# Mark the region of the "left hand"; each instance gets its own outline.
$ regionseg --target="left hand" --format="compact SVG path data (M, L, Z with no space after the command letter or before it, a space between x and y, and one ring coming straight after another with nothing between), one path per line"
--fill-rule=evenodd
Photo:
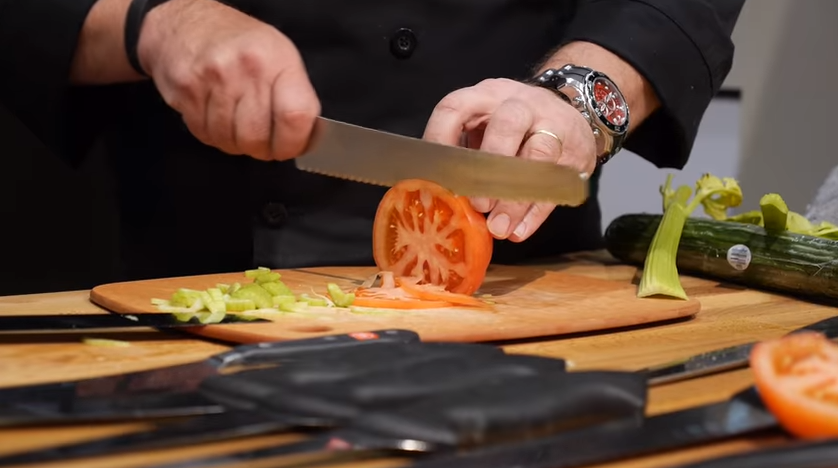
M592 174L596 165L596 145L590 124L577 110L549 90L507 79L487 79L474 86L457 90L444 97L436 106L425 129L424 139L447 145L462 145L464 135L468 147L502 155L548 161L573 168L581 173ZM474 197L470 202L477 211L488 214L488 227L494 237L519 242L528 238L544 222L555 207L549 204L500 201ZM534 132L545 130L557 136L558 140L547 134Z

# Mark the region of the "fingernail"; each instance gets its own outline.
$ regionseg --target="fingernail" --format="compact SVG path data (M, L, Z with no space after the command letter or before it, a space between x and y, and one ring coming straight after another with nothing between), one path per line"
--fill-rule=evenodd
M470 199L471 206L477 211L483 213L487 213L490 209L490 199L483 197L475 197Z
M515 229L513 233L516 237L521 238L523 238L527 233L527 227L525 222L521 222Z
M493 218L489 223L488 226L489 231L497 238L506 238L509 229L510 223L510 219L508 215L504 213L501 213Z
M587 179L591 176L586 172L581 172L579 176L581 180L589 180Z

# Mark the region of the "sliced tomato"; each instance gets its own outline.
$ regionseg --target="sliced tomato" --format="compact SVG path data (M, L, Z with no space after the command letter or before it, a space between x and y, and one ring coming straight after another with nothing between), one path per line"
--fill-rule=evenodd
M352 304L353 306L369 308L398 309L413 309L411 310L424 309L449 308L455 305L444 301L430 301L414 299L376 298L378 297L356 297Z
M757 388L764 403L788 432L800 438L821 438L838 436L838 346L818 332L803 332L777 339L758 343L752 350L750 362Z
M450 292L445 290L442 286L427 284L418 284L414 281L398 281L399 286L408 294L419 299L427 301L444 301L453 304L472 307L476 307L489 308L488 304L472 296Z
M441 300L425 300L414 296L405 291L404 289L388 285L385 278L385 285L378 288L358 288L355 292L355 298L352 305L360 307L396 309L420 309L443 308L454 307L453 303Z
M376 264L382 270L394 272L397 277L418 277L425 283L442 286L449 292L472 295L482 284L492 255L493 241L487 227L485 217L471 207L467 198L458 196L434 183L421 180L404 180L389 189L379 204L374 224L373 239L373 251Z

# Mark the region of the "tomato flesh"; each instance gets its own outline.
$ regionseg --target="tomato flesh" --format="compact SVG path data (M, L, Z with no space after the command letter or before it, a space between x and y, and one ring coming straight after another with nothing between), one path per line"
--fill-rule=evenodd
M813 439L838 436L838 346L818 332L801 332L778 339L758 343L752 350L750 361L756 384L764 403L775 416L786 431L800 438Z
M374 259L379 269L394 272L397 277L417 277L424 283L442 286L447 291L464 294L473 294L483 282L492 254L493 244L484 216L472 209L467 198L457 196L435 183L419 180L405 180L394 185L385 195L379 205L374 223L373 242Z

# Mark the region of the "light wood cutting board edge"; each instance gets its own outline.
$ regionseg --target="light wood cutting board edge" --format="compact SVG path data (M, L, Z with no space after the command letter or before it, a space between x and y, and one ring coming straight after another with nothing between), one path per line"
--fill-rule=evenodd
M661 318L646 317L636 320L627 320L616 325L579 331L567 330L556 324L545 324L544 330L517 337L504 337L502 333L470 332L460 331L456 337L422 337L427 341L468 341L475 342L498 341L510 341L554 337L571 334L598 334L619 331L628 327L650 327L675 321L694 318L701 310L701 302L694 297L686 301L672 299L673 303L678 303L669 317ZM211 274L151 279L104 284L95 287L90 291L89 300L94 304L109 311L120 313L157 313L150 303L145 309L135 308L127 310L109 297L99 292L104 289L112 291L124 287L135 287L139 283L163 285L173 280L179 283L186 281L204 285L225 282L245 281L242 272ZM334 334L336 331L322 331L310 330L302 334L289 330L287 336L260 334L251 324L193 327L182 330L191 334L227 342L246 343L297 339ZM360 284L364 278L328 273L333 270L351 270L357 267L319 267L313 268L286 270L276 269L281 273L292 271L296 273L321 277L326 281L333 281L344 287ZM532 276L539 277L546 273L556 273L595 282L619 284L622 289L627 286L626 282L588 276L588 275L557 271L538 267L491 265L491 271L521 270L523 276ZM366 322L359 318L357 329L347 331L367 331L371 329L391 328L372 321ZM167 298L171 293L173 287L167 286L167 293L162 292L155 297ZM657 301L670 299L646 298L641 301Z

